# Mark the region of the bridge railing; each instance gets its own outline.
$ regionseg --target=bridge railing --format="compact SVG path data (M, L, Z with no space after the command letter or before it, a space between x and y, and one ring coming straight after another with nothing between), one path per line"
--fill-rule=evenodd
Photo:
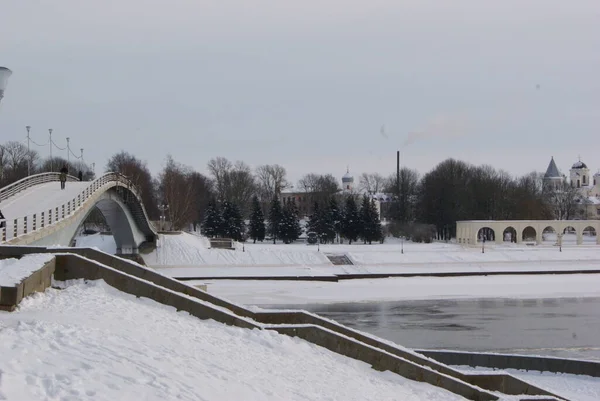
M19 216L15 218L7 218L5 222L5 227L0 228L0 243L9 241L20 236L25 235L57 223L74 214L89 198L109 184L116 183L116 184L127 188L140 198L136 190L127 177L119 173L114 172L110 172L90 182L88 186L71 199L64 203L53 206L45 210L36 210L35 213L29 213L23 216ZM45 177L36 177L38 184L47 182L54 181L49 174L58 174L56 173L44 173ZM27 185L32 186L34 181L30 180ZM147 217L145 209L143 214ZM24 182L18 185L25 185ZM76 179L70 181L79 181Z
M33 186L49 182L60 181L60 173L56 172L47 172L29 176L17 181L2 188L0 188L0 202L9 198L10 197L15 195L20 192ZM67 181L79 181L77 177L69 175L67 177Z

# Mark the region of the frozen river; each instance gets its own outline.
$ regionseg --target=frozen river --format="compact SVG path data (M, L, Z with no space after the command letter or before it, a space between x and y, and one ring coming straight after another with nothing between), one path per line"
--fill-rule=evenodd
M457 300L432 300L388 302L320 304L295 306L285 305L286 310L292 308L309 310L354 328L368 332L410 348L449 349L471 351L487 351L554 356L600 360L600 298L555 298L531 300L503 299Z

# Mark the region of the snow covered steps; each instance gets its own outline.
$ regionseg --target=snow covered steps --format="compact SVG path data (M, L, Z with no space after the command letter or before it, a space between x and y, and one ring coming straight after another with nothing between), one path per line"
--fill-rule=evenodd
M330 260L333 265L353 265L352 261L350 260L346 254L325 254L326 257Z
M12 254L56 252L55 279L62 281L77 279L102 280L114 288L139 297L145 297L186 312L201 319L212 319L226 324L245 328L274 330L286 335L295 336L335 352L367 363L377 370L388 370L412 380L426 382L448 390L471 400L498 400L502 394L516 395L515 399L553 400L555 396L549 392L509 375L501 374L492 376L475 373L463 373L411 350L352 329L316 315L301 311L253 311L197 289L130 261L92 249L78 248L52 249L28 247L0 247L0 254Z
M20 302L24 298L35 292L43 292L46 288L50 287L55 268L55 259L53 255L49 254L43 254L39 255L29 255L19 259L14 258L6 259L0 259L0 310L13 311Z

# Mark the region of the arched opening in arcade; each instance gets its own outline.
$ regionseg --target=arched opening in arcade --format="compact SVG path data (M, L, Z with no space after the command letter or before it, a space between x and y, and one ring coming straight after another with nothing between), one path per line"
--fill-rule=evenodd
M509 226L503 232L503 242L516 243L517 241L517 233L515 229L513 227Z
M522 235L522 241L528 243L536 243L536 238L537 234L536 230L533 227L529 226L523 230Z
M586 244L596 244L597 237L597 233L595 228L591 226L585 227L582 233L583 237L583 243Z
M557 235L557 231L551 226L547 226L549 227L544 228L542 232L542 244L547 245L553 245L557 244L558 239Z
M488 227L484 227L480 228L477 234L477 243L487 242L491 242L495 241L495 233L493 229Z
M574 227L570 226L568 226L564 228L562 235L562 243L563 245L570 244L577 244L577 231Z

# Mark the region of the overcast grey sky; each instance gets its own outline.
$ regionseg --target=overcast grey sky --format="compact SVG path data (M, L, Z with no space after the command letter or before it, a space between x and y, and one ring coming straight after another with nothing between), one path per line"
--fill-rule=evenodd
M353 173L377 171L387 174L395 170L395 150L402 150L402 164L426 172L448 156L478 164L488 163L517 175L546 168L551 155L563 171L580 156L594 171L600 167L600 0L450 0L311 0L297 1L267 0L95 0L3 0L0 7L0 64L14 70L0 110L0 141L25 139L25 125L31 125L34 140L45 141L49 127L60 147L70 135L73 148L83 147L85 159L103 168L109 156L124 149L147 161L153 173L159 171L167 154L204 173L207 160L218 155L252 164L278 163L286 167L293 182L308 171L342 175L348 163Z

